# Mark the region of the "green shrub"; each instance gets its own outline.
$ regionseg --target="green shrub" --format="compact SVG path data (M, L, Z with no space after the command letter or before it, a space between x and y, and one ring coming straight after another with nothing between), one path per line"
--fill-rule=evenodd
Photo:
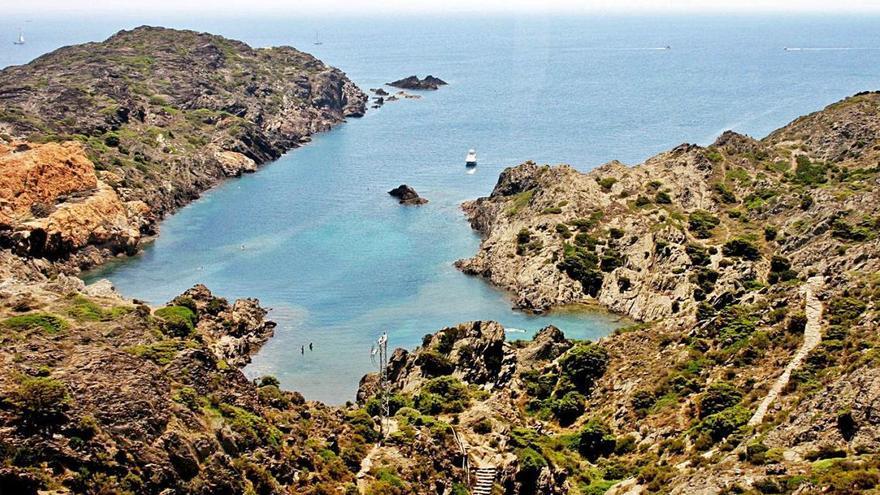
M722 324L717 335L717 339L722 347L729 347L744 340L753 334L756 328L756 323L751 315L739 314L732 318L723 319Z
M455 368L454 364L447 358L434 350L427 349L420 352L414 363L420 366L425 376L436 377L451 374Z
M365 491L365 495L403 495L411 493L410 487L399 477L397 473L390 468L377 468L373 474L376 479L368 485Z
M545 399L551 395L557 381L557 377L551 373L543 374L537 370L528 370L521 373L521 379L524 385L527 394L532 397L539 399Z
M605 373L609 359L607 351L603 348L593 343L586 343L577 345L566 353L559 361L560 373L561 377L571 384L578 390L585 392L592 390L596 380Z
M163 321L163 328L166 334L176 337L187 337L194 331L196 320L196 316L191 309L184 306L167 306L156 310L154 314Z
M668 192L662 191L658 191L655 196L655 202L658 204L671 204L672 200Z
M280 387L280 380L274 376L270 375L265 375L259 378L259 387L271 386Z
M696 210L689 214L688 225L689 230L698 238L704 239L712 236L712 230L720 224L720 219L719 219L707 211L703 210Z
M0 322L0 328L21 331L39 329L48 334L56 334L69 328L69 324L64 319L57 316L46 313L30 313L32 314L21 315L8 318Z
M828 307L829 322L834 325L840 325L850 323L856 321L867 308L866 303L853 297L836 297L829 302Z
M389 394L388 401L389 414L393 416L400 410L404 408L411 408L413 404L409 397L401 394ZM384 400L379 396L374 396L367 401L364 407L370 416L380 416L384 407Z
M20 408L23 419L29 422L42 423L51 422L59 417L69 402L66 385L59 380L48 377L26 377L21 379L11 398L13 403Z
M604 212L597 210L590 214L589 218L577 218L569 222L569 225L578 229L579 231L584 232L588 231L595 227L604 216Z
M591 418L584 426L579 433L577 439L577 446L578 450L584 457L593 462L600 457L607 456L614 452L616 445L616 440L608 426L602 422Z
M807 157L803 155L799 155L796 160L796 166L794 174L794 178L795 182L802 185L811 186L821 184L826 182L827 165L823 163L814 163Z
M742 400L742 393L731 384L726 382L716 382L709 386L707 390L701 397L699 403L699 416L701 419L736 405Z
M641 195L638 195L634 202L635 206L639 208L652 204L650 199L645 196Z
M564 239L568 239L572 236L571 232L567 225L562 223L558 223L555 227L556 232Z
M740 428L747 423L751 415L749 410L737 405L726 409L720 412L705 417L698 426L699 430L707 434L713 440L717 442L734 433L738 432Z
M172 398L174 401L184 405L189 409L194 411L199 409L200 405L199 396L196 390L191 387L184 386L175 393Z
M753 261L759 259L761 255L759 248L750 240L743 238L737 238L727 241L722 247L722 253L727 256L732 257L737 257Z
M768 282L771 284L792 280L797 278L797 272L791 269L791 262L784 256L775 255L771 258L770 271L768 278Z
M533 480L535 479L543 468L547 466L547 461L542 455L535 450L529 447L525 447L517 452L517 456L519 463L519 472L522 477Z
M718 182L713 185L713 189L723 203L732 204L736 203L737 199L735 195L729 188L725 183Z
M571 245L566 243L563 247L563 260L557 264L557 268L565 273L574 280L580 282L585 293L591 296L595 297L601 288L602 283L604 276L598 268L598 258L596 254L583 248Z
M612 177L605 177L603 178L596 178L597 182L603 191L609 192L613 186L617 181L617 179Z
M765 240L772 241L776 239L778 234L778 230L777 227L770 225L765 225L763 231Z
M871 229L861 226L855 226L848 223L842 219L838 218L833 221L831 230L832 236L838 239L846 241L861 242L871 239L873 236Z
M567 426L573 423L584 411L586 398L580 393L572 391L567 393L561 398L557 400L553 400L549 408L562 426Z
M704 266L710 264L710 256L706 248L697 244L690 243L685 247L685 251L691 260L692 263L697 266Z
M184 347L181 341L174 339L166 339L147 344L134 345L124 349L128 353L151 361L159 365L165 365L170 363L176 355L178 351Z
M625 264L625 257L616 250L614 249L608 248L603 251L600 261L600 270L604 272L610 272Z
M574 242L575 246L584 248L589 251L594 251L599 242L595 237L585 232L581 232L575 235Z
M376 424L375 422L365 409L357 409L346 414L346 421L352 428L355 434L361 437L366 442L373 442L379 439L380 435L376 428Z
M449 376L444 376L427 381L415 398L414 403L415 408L425 414L437 414L443 412L450 413L459 412L465 409L470 400L468 389L459 379Z

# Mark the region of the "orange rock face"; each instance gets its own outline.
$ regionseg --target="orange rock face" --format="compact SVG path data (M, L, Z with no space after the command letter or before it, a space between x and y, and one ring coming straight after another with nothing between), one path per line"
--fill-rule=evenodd
M93 163L86 157L81 146L73 142L66 143L22 144L17 143L0 148L0 221L12 219L25 220L31 215L31 207L35 204L52 205L61 197L97 189L98 183Z
M123 202L112 187L97 178L94 165L86 156L78 142L40 144L18 143L0 146L0 231L5 231L6 242L22 254L52 257L62 257L89 245L108 248L112 251L133 251L140 239L140 230L150 209L141 201Z

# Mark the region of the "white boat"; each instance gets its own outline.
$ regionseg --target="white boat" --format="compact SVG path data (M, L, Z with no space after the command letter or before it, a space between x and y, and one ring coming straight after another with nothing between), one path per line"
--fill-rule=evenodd
M19 33L19 35L17 41L14 41L14 44L17 45L24 45L25 43L25 38L24 38L22 30L20 28Z
M316 31L315 36L315 40L313 44L316 45L321 45L323 44L320 40L318 36L318 34Z
M477 157L476 152L474 149L470 149L467 154L466 159L466 166L476 166L477 164Z

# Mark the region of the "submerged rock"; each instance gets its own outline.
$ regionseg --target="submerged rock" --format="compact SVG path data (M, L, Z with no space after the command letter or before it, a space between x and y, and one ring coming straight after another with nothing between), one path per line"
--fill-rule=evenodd
M420 205L428 203L428 200L419 196L417 192L410 186L403 184L389 191L388 194L399 199L399 204L410 205Z

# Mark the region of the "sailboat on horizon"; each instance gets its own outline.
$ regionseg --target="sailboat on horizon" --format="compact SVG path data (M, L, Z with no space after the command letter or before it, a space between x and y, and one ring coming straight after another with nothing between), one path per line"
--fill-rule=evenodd
M25 39L23 35L23 30L19 28L19 35L17 40L13 42L16 45L24 45L25 43Z
M316 30L315 36L315 40L313 44L316 45L322 45L323 43L323 42L319 40L318 33Z

